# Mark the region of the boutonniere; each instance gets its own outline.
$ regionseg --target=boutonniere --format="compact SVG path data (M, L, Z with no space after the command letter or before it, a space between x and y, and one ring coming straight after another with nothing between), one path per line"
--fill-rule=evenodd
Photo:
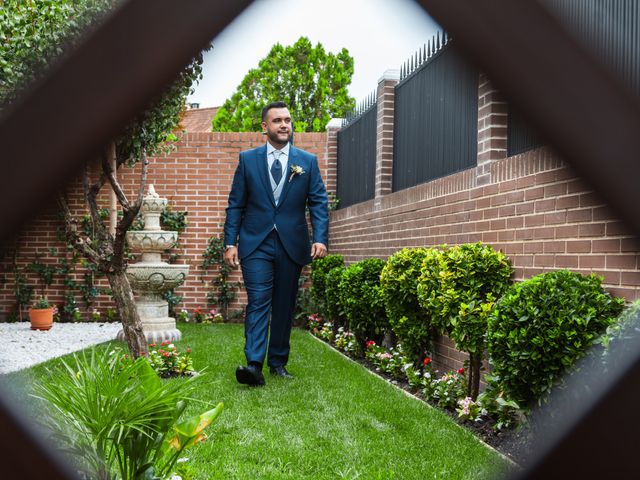
M305 173L305 171L299 165L293 164L290 168L291 174L289 180L290 183L296 175L301 175Z

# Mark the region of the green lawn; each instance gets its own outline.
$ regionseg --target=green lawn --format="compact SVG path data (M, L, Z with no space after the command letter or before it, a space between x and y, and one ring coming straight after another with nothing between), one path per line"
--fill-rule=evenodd
M181 351L188 346L192 348L196 369L207 368L200 380L199 399L213 403L224 402L225 408L219 420L209 429L210 439L189 451L190 463L200 474L199 479L463 479L497 478L510 466L508 462L442 413L408 396L344 357L302 330L293 330L289 371L297 377L291 381L267 376L267 387L251 388L237 384L234 373L235 367L243 361L243 331L241 325L179 325L185 338L176 344ZM27 384L44 373L41 366L4 377L10 385ZM202 405L192 405L193 413L204 410Z

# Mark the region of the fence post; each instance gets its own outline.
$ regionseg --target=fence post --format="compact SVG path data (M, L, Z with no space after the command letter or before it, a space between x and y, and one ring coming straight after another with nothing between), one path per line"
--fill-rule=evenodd
M327 191L337 195L337 166L338 158L337 135L342 126L343 119L339 118L332 118L326 126L327 135L326 148L326 171L324 179Z
M393 156L394 121L395 87L399 81L400 75L399 70L387 70L379 80L377 90L377 115L376 148L375 193L374 205L375 210L379 210L381 203L381 197L392 192Z
M486 74L480 73L478 85L478 136L477 159L477 185L487 185L490 181L490 168L491 162L505 158L507 154L507 116L508 108L507 103L502 95L492 84Z

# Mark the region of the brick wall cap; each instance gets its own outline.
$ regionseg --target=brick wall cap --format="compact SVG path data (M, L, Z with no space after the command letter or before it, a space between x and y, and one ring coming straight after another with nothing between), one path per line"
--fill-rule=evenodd
M327 129L338 129L342 128L342 124L343 120L342 118L332 118L326 126Z
M387 80L392 80L399 81L400 79L400 70L398 69L387 69L383 74L378 81L378 83L380 83Z

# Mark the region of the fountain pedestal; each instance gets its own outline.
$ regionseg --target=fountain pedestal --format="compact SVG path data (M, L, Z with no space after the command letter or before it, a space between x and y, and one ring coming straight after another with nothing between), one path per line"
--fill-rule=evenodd
M144 230L127 232L127 242L132 250L142 252L141 261L127 267L126 274L133 290L139 294L136 304L137 309L147 341L151 343L180 340L182 334L176 327L176 319L169 316L168 302L163 298L164 293L183 284L190 266L186 265L169 264L162 261L161 253L173 247L177 241L177 231L163 231L160 226L160 216L167 204L167 199L159 197L155 192L154 187L150 185L148 194L143 200L141 211L145 223ZM118 339L124 340L124 333L122 329L118 334Z

